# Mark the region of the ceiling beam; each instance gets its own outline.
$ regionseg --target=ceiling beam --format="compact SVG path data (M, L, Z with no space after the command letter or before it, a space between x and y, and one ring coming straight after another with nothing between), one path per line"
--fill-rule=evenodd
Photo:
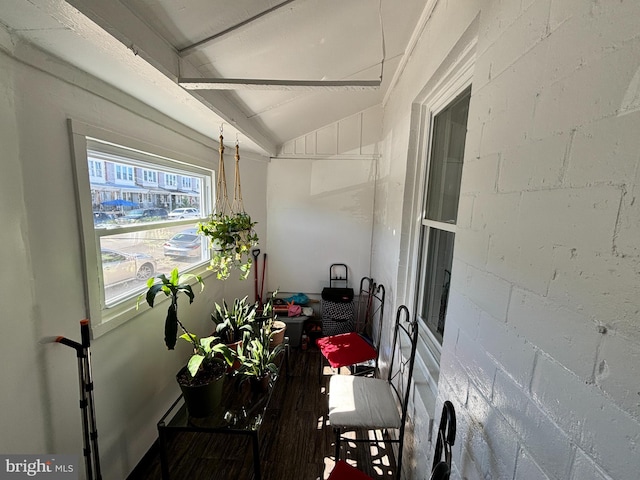
M381 80L289 80L267 79L245 79L223 78L178 78L179 85L188 90L264 90L305 91L319 90L332 91L354 91L375 90L380 88Z
M210 43L219 38L224 36L265 16L297 0L286 0L266 10L243 21L218 33L208 37L193 44L178 50L178 54L183 57Z

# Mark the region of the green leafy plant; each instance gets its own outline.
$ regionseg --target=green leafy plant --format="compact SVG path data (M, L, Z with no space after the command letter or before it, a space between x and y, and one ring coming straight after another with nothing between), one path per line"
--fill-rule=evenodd
M230 365L234 363L235 356L234 352L225 345L220 342L220 338L215 336L211 336L199 339L198 337L189 333L184 333L179 337L194 344L194 352L188 361L187 368L193 378L201 371L205 369L210 368L212 364L220 363L220 355Z
M161 292L171 299L165 322L165 344L169 350L174 349L177 340L178 326L183 332L181 338L191 343L193 347L193 353L187 365L192 377L215 364L221 364L223 358L230 366L234 360L234 353L220 341L220 337L212 336L200 339L195 335L189 332L178 317L178 297L181 292L188 297L190 305L196 296L188 280L194 279L201 285L201 292L205 285L199 275L185 274L180 275L178 269L174 268L169 276L162 274L147 281L148 291L138 298L138 305L144 296L148 305L153 308L156 296Z
M271 331L269 327L264 326L260 328L257 336L251 339L248 345L242 347L237 354L241 365L239 372L244 378L253 378L259 380L268 375L277 374L278 370L278 366L275 362L277 358L283 351L285 347L284 344L280 344L271 349L270 348Z
M253 332L254 323L256 318L257 305L248 303L248 295L240 299L235 299L230 308L224 299L221 305L215 302L215 310L211 315L211 319L216 325L216 334L219 335L226 344L232 344L250 336Z
M253 227L258 223L252 221L250 216L244 212L239 213L231 214L216 213L210 216L209 221L198 223L198 233L207 236L213 252L209 268L215 272L218 279L226 280L229 276L232 268L237 268L241 273L240 279L247 279L252 263L251 249L257 245L259 239Z

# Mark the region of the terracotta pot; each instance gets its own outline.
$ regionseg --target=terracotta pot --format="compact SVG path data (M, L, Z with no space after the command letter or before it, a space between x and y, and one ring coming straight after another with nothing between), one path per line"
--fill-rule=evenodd
M286 323L278 320L273 322L272 332L270 340L270 349L272 349L276 346L283 343L285 335L286 327Z

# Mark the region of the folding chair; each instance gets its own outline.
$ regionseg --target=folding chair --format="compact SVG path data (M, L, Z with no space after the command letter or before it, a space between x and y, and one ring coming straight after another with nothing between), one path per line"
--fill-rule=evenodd
M337 463L340 458L340 449L343 432L361 429L368 430L381 430L385 432L389 429L398 429L398 439L389 438L380 440L360 439L344 439L349 442L380 443L390 442L399 444L396 474L396 478L400 479L402 461L404 436L409 396L414 364L418 330L417 321L411 321L408 309L404 305L399 307L396 315L390 363L387 379L383 379L349 375L333 375L330 380L329 389L329 421L333 428L336 436L335 445L335 459Z
M320 366L319 381L322 377L326 359L332 369L338 370L342 367L349 367L352 374L359 375L375 374L378 366L378 353L384 309L385 290L383 285L376 285L370 277L362 277L360 284L360 293L358 299L358 314L356 324L357 331L319 338L316 343L322 355Z
M449 480L451 468L451 457L452 459L451 448L455 444L456 430L456 418L454 406L450 401L445 401L443 407L440 423L437 435L436 444L432 469L431 480Z
M373 479L361 471L342 460L339 460L334 467L329 476L327 480L373 480Z

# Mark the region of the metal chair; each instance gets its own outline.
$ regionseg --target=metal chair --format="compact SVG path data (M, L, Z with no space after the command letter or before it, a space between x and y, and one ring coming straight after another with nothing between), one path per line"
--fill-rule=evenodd
M319 338L316 343L322 355L320 366L319 380L321 380L324 370L326 359L332 369L339 369L343 367L349 367L353 375L374 375L378 366L378 353L384 309L385 289L383 285L376 285L370 277L362 277L360 284L360 290L358 301L356 327L356 332L351 332Z
M334 467L329 476L327 480L374 480L369 476L365 474L365 473L350 465L346 462L342 460L339 460Z
M451 447L455 444L456 430L456 418L454 406L450 401L444 401L440 423L437 435L436 444L432 469L431 480L449 480L451 469L451 458L452 460Z
M456 421L455 410L451 401L445 401L443 408L440 424L437 436L436 446L432 469L429 480L449 480L451 469L451 446L455 444L456 428ZM360 470L339 459L327 480L374 480Z
M398 439L389 438L380 440L360 439L344 439L349 442L374 443L398 443L399 447L396 472L396 478L400 480L403 450L403 445L408 403L414 364L418 330L418 326L415 320L411 321L408 309L404 305L399 307L396 315L389 371L386 379L349 375L333 375L330 380L329 389L329 421L335 431L335 459L337 463L340 458L340 447L344 432L360 429L369 430L381 430L385 432L390 429L398 429Z

